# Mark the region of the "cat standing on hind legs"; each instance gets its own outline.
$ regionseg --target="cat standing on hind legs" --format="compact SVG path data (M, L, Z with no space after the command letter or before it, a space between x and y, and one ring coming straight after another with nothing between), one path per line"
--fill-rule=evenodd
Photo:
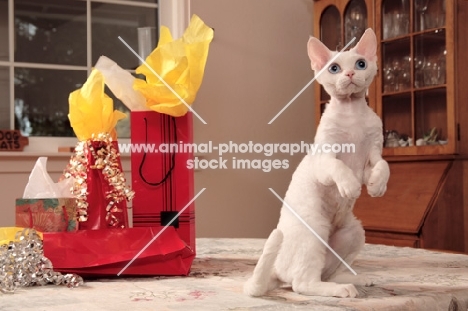
M298 166L293 175L284 200L325 241L346 263L351 264L362 248L365 241L364 231L361 224L352 213L355 200L360 196L362 184L366 185L369 195L375 197L382 196L386 190L386 185L390 174L388 165L381 156L383 142L382 121L366 104L365 95L377 71L376 55L377 43L374 32L368 28L354 48L349 51L342 52L316 79L325 89L331 98L322 117L315 136L315 143L321 152L306 155ZM346 268L291 212L287 207L283 206L277 228L270 235L252 276L244 286L244 291L251 296L260 296L282 284L289 284L295 292L306 295L345 297L356 297L358 293L354 285L370 285L366 279L347 273ZM308 52L312 68L316 74L338 53L331 51L316 38L311 37L308 43ZM354 150L342 150L338 152L331 152L331 146L354 146Z

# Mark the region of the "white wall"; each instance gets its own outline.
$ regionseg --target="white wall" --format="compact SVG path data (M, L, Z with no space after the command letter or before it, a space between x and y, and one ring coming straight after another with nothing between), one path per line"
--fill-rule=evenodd
M266 124L313 78L306 52L306 43L312 32L312 1L294 0L191 0L191 12L200 16L203 21L215 30L214 39L211 45L204 80L193 107L209 124L204 125L194 117L195 139L199 144L210 140L216 143L226 143L231 140L238 143L253 141L258 143L275 142L282 143L312 140L314 131L313 96L312 87L305 92L279 117L270 125ZM281 204L267 188L272 187L283 197L292 174L301 156L275 155L273 159L287 159L291 167L266 173L259 170L206 170L196 173L196 188L208 188L198 199L196 205L197 236L222 237L266 237L277 223ZM239 158L267 158L260 155L225 155L224 159ZM216 153L205 156L210 159L218 158Z

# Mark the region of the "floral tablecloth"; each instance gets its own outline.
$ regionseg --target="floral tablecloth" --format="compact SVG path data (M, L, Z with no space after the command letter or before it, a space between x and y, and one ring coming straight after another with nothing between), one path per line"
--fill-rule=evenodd
M254 298L244 295L242 291L243 284L251 274L262 249L265 239L197 239L197 255L189 277L165 277L123 278L88 280L84 286L73 289L52 285L19 289L15 294L0 294L0 311L43 311L76 310L84 311L119 310L131 311L136 310L305 310L335 311L340 310L451 310L468 310L468 255L453 254L416 249L374 245L367 245L357 259L354 268L358 274L366 275L374 281L375 285L371 287L357 287L361 297L349 299L301 296L286 288L276 290L261 298Z

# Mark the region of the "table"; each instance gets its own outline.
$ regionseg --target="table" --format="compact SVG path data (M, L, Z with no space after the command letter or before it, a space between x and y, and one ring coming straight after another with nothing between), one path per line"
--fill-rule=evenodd
M48 311L77 310L84 311L123 310L128 311L153 310L204 310L318 310L322 311L353 310L468 310L468 255L444 253L418 249L366 244L353 266L357 273L365 275L372 279L376 285L369 287L357 287L360 293L358 298L336 298L303 296L292 292L290 288L283 288L271 292L265 297L255 298L244 295L242 291L243 284L250 276L263 247L265 240L259 239L197 239L197 257L193 264L191 274L187 277L158 277L122 278L87 280L84 286L72 289L51 285L40 287L21 288L13 294L0 294L0 311Z

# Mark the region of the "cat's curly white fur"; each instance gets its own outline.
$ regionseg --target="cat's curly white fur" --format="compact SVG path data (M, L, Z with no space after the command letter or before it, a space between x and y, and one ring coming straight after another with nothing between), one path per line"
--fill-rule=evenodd
M377 44L374 32L368 28L354 48L339 55L336 60L316 79L330 95L331 99L322 117L315 136L315 144L322 146L326 144L355 144L355 153L327 152L306 155L295 171L284 199L314 230L325 241L350 265L364 245L365 239L363 227L352 212L355 201L360 195L362 184L366 185L369 195L375 197L382 196L385 192L390 173L388 165L381 156L383 142L382 121L367 104L365 98L367 90L377 72L376 55ZM244 291L251 296L260 296L282 284L290 284L295 292L307 295L346 297L355 297L359 294L353 284L369 285L369 280L350 274L344 265L283 205L278 226L269 237L252 276L245 285ZM332 52L317 39L312 37L308 43L308 52L312 68L317 74L337 52Z

